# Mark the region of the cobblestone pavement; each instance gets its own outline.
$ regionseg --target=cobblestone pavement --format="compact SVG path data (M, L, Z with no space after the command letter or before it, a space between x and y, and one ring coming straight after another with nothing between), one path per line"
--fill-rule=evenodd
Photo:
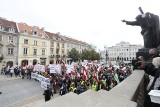
M35 101L43 99L43 95L42 95L44 90L40 86L40 82L38 81L26 79L22 79L19 77L17 77L17 78L13 76L14 77L7 77L3 75L0 75L0 92L2 92L2 94L0 96L0 107L6 107L4 106L15 107L19 107L32 102Z

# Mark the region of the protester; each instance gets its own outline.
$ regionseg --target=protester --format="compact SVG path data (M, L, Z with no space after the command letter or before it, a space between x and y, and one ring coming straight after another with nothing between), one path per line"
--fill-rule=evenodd
M53 94L48 85L47 88L44 92L43 94L45 97L45 102L50 100L52 95L53 98Z
M43 79L49 80L48 83L44 84L40 87L45 88L42 86L45 86L47 84L48 88L44 91L45 99L45 101L51 100L50 99L53 93L56 94L62 95L66 94L70 92L74 92L75 93L80 94L90 89L97 91L102 89L108 91L118 84L120 79L123 78L123 80L131 74L130 69L131 68L127 65L124 66L120 65L110 65L97 63L93 63L75 62L71 64L65 64L63 60L63 62L60 66L56 64L53 64L52 60L51 63L49 65L43 66L39 64L32 66L16 66L18 67L15 73L15 75L21 74L22 78L23 79L27 78L28 79L34 78L36 81L40 81ZM33 74L39 77L41 77L41 79L31 77L33 76ZM56 67L62 67L60 68L56 69L58 68ZM62 70L60 71L57 70Z
M157 57L153 58L152 64L155 66L151 66L145 65L145 64L144 60L142 63L141 61L141 65L140 67L142 70L143 68L145 72L150 75L154 76L154 79L152 85L150 87L149 92L152 90L160 90L160 57ZM150 96L147 94L145 98L144 107L160 107L160 104L158 104L151 102Z

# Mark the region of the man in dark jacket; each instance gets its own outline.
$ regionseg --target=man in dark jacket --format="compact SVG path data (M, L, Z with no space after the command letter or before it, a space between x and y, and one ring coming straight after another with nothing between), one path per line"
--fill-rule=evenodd
M160 89L160 85L158 86L157 87L158 84L156 83L160 82L160 81L156 81L160 79L157 78L160 78L160 57L155 57L157 58L153 58L152 65L153 63L153 66L149 66L145 65L145 62L141 62L141 64L140 68L144 70L147 74L154 76L154 78L153 82L150 87L149 89L149 93L151 90L155 90ZM151 102L150 96L147 94L145 97L144 107L160 107L160 104L158 104Z
M50 100L52 98L50 97L54 95L53 94L49 87L47 85L47 90L44 91L43 95L45 95L45 102Z

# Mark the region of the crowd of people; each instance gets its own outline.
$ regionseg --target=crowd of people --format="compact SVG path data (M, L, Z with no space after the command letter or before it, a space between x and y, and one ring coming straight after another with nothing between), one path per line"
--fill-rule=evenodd
M1 69L1 74L8 76L9 76L10 74L11 78L14 73L16 77L18 76L23 78L21 79L28 78L26 79L31 79L31 76L32 72L35 72L47 78L50 78L50 85L49 87L54 94L60 93L58 94L63 95L67 93L72 92L79 94L89 89L91 89L97 91L101 89L107 90L108 91L118 84L118 83L122 81L131 74L131 71L130 66L126 65L125 66L113 65L109 65L97 63L87 63L84 65L82 65L79 61L71 65L75 68L68 72L67 67L68 65L63 62L60 64L61 68L61 71L59 72L50 73L50 66L51 65L55 65L51 60L50 65L47 66L45 66L45 71L41 72L42 71L36 71L34 68L34 66L23 66L25 67L19 66L5 67Z

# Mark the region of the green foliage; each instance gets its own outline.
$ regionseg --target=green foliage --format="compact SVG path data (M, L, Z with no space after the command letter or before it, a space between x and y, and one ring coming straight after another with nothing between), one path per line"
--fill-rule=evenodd
M80 55L78 51L77 52L76 48L73 48L69 53L68 57L71 58L72 58L73 61L78 61L80 57Z
M73 61L77 61L81 59L82 61L85 60L92 60L90 61L96 60L100 60L101 57L99 53L94 50L88 50L84 49L81 54L74 48L69 52L69 56L68 54L69 58L72 58Z

